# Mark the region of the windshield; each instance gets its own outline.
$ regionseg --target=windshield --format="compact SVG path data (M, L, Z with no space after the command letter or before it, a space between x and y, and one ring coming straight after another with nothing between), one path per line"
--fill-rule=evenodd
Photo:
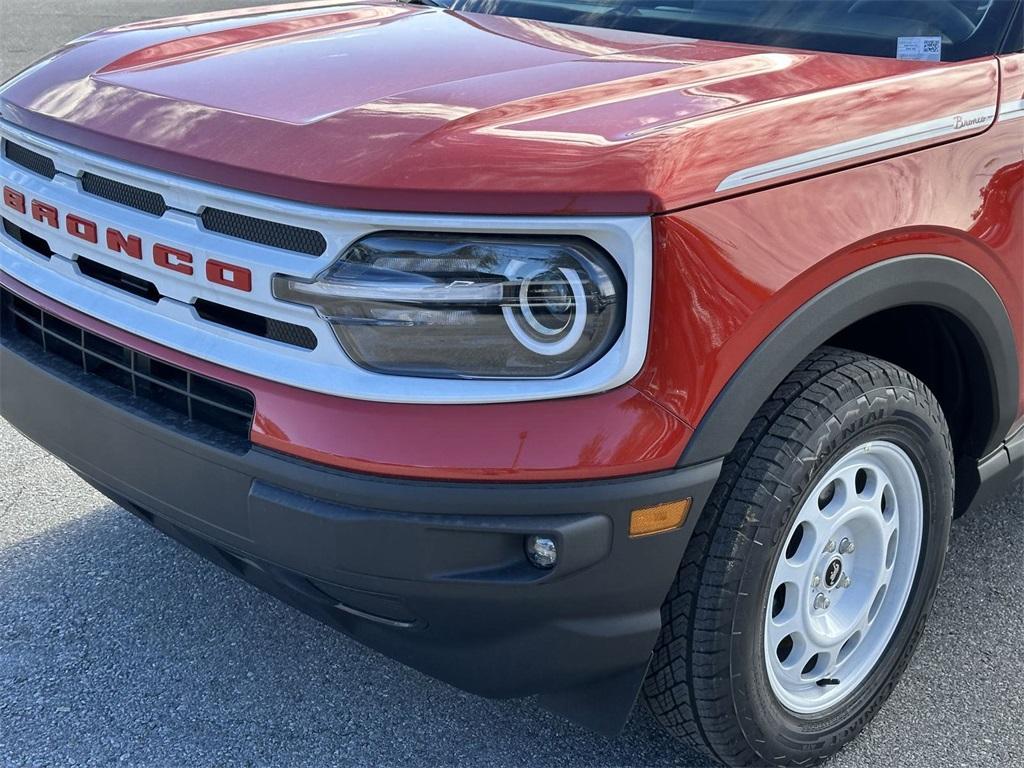
M454 10L517 17L560 23L613 28L692 38L856 54L924 60L957 61L995 53L999 48L1016 0L633 0L625 3L600 0L558 2L551 0L442 0L436 3Z

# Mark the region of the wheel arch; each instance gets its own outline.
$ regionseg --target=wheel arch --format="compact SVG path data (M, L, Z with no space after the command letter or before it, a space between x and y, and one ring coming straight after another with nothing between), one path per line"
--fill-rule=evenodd
M1009 316L997 291L983 275L962 261L940 255L922 254L897 257L864 267L826 288L789 315L754 351L728 381L702 419L679 461L686 466L728 455L759 408L804 357L822 344L841 342L843 332L878 314L902 308L928 308L950 319L952 331L971 352L967 358L982 369L967 372L977 396L972 406L986 411L972 414L977 436L972 436L973 472L977 470L976 461L999 449L1016 417L1020 379L1015 338Z

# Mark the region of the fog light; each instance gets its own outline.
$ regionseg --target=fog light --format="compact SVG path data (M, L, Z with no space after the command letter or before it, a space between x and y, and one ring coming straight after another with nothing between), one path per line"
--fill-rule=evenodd
M542 569L549 569L554 567L557 562L558 556L556 542L552 539L547 537L533 535L527 538L525 547L528 558L533 565Z

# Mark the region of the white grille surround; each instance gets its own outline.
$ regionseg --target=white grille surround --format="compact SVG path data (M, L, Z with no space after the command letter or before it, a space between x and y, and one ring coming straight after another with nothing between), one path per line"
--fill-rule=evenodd
M52 180L0 157L0 183L57 208L62 217L69 212L97 223L101 243L94 245L0 205L0 213L18 227L47 241L55 255L45 259L0 230L0 270L46 296L111 325L195 357L242 372L314 392L375 402L457 404L517 402L573 397L606 391L630 382L642 369L648 344L653 273L653 222L649 216L539 217L408 214L327 209L234 190L136 166L61 143L0 120L0 137L52 159L58 172ZM579 236L595 241L615 259L626 281L626 321L622 335L603 358L572 377L534 380L456 380L386 375L361 369L345 353L328 324L313 309L277 300L271 293L272 277L281 273L311 280L336 261L350 244L373 232L394 230L491 234ZM204 230L200 215L208 206L320 232L328 242L326 252L317 258ZM307 350L202 320L193 305L201 299L311 329L318 341L315 349ZM137 260L105 249L102 236L107 227L141 236L147 250L155 242L192 253L194 274L190 277L155 265L151 259ZM83 192L81 178L85 172L161 194L169 209L160 217ZM79 255L155 284L163 298L156 304L82 275L74 260ZM228 262L252 270L252 291L246 293L201 280L208 260Z

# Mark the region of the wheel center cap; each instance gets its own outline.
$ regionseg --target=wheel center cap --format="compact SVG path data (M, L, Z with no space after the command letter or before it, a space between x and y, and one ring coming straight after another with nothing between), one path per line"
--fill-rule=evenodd
M837 557L830 561L826 568L824 576L824 583L827 588L833 588L839 583L841 575L843 571L843 564L841 559Z

